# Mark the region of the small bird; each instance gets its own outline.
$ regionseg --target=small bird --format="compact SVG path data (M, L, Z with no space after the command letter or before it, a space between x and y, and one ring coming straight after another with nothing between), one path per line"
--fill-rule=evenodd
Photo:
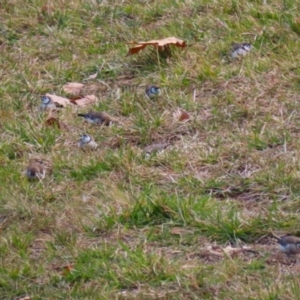
M159 87L152 85L153 86L148 86L145 91L146 96L150 98L151 99L156 98L160 93L161 92Z
M280 237L282 238L275 237L280 246L281 251L282 251L288 256L292 255L296 255L300 253L300 238L298 237L286 235L287 236Z
M82 134L80 138L79 145L82 149L90 149L92 150L97 148L97 146L98 146L93 137L87 134Z
M146 147L145 146L144 152L146 157L148 157L152 154L162 152L169 146L171 145L167 143L159 143L157 144L153 144Z
M44 111L47 110L52 110L56 109L56 105L55 104L51 98L47 96L43 96L41 99L42 103L40 106L40 110Z
M51 173L51 164L48 162L38 159L31 159L26 169L25 174L29 180L39 179L40 180L44 179L46 175Z
M112 120L110 116L104 112L95 112L91 111L85 114L78 114L78 116L83 117L87 120L86 121L92 124L102 125L109 126L112 124Z
M250 43L234 43L231 48L231 57L233 58L237 58L239 56L244 56L250 51L252 47Z

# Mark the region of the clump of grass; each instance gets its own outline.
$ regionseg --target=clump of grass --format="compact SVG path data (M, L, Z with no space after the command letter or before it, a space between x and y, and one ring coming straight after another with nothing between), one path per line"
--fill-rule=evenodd
M271 234L298 234L299 190L298 96L299 92L299 21L296 13L299 6L296 1L251 1L183 1L163 0L158 3L133 1L46 1L32 0L29 6L17 1L2 1L0 13L1 82L0 121L1 136L0 149L0 248L3 266L0 270L0 299L82 298L225 299L296 299L299 293L299 286L291 275L298 268L278 252ZM64 94L62 86L69 81L84 82L86 91L97 96L100 101L92 106L61 108L58 119L68 126L45 127L45 115L39 111L40 97L46 93ZM188 45L184 50L172 49L169 57L159 57L149 48L133 57L125 57L128 49L126 42L156 39L169 36L184 39ZM42 181L28 182L23 174L29 158L42 157L53 163L53 173ZM80 111L91 110L107 112L121 122L111 127L100 127L84 124L74 116ZM232 42L250 42L254 49L243 59L232 60L228 55ZM93 135L100 147L95 151L87 152L79 150L78 139L83 131ZM144 147L166 141L171 145L161 153L145 156ZM162 93L156 100L145 98L145 87L152 84L160 86ZM178 122L172 116L177 109L185 109L191 117L188 122ZM278 284L278 266L284 271ZM229 245L237 251L227 253ZM97 78L86 79L97 72Z

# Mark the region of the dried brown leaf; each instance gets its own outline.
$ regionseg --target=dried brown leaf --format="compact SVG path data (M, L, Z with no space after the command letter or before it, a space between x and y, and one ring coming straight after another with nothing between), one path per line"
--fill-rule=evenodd
M190 114L187 112L181 109L178 109L173 115L173 116L176 121L180 121L181 122L186 121L190 119Z
M50 94L46 94L46 96L51 98L53 101L54 102L58 104L60 106L65 107L70 104L71 104L70 100L66 98Z
M75 82L70 82L68 83L63 86L63 90L67 93L72 94L79 94L82 90L84 86L84 84Z
M185 121L190 119L190 115L185 111L181 111L181 114L179 118L179 121Z
M86 95L88 96L84 96L84 98L76 99L77 100L72 100L71 102L79 106L84 106L95 103L98 100L96 96L94 95Z
M170 38L166 38L157 40L152 40L145 42L130 42L127 44L133 44L136 46L131 47L128 52L127 56L131 55L136 54L146 47L146 46L151 45L158 49L159 51L163 51L170 45L174 45L178 47L182 48L186 47L186 42L182 40L175 37L168 37Z
M82 99L82 98L84 96L80 95L75 96L77 95L71 95L69 99L72 104L77 105L76 102L77 100Z
M74 268L74 266L72 265L67 265L63 267L62 275L65 276L66 276L71 273Z
M45 122L45 125L49 127L56 127L60 129L60 124L58 118L53 117L49 117Z

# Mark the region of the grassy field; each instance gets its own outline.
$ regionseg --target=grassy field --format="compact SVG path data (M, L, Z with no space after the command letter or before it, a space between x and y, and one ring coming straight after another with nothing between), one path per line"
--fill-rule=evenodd
M0 222L0 299L230 299L300 299L300 265L280 252L273 235L299 234L300 184L300 30L299 5L298 1L175 0L145 1L89 0L2 0L0 4ZM84 107L71 105L58 111L61 128L45 126L46 115L39 113L40 98L47 93L68 97L62 87L69 82L85 83L84 94L97 95L98 103ZM129 47L127 42L165 38L172 36L182 39L189 45L185 49L172 48L172 57L159 57L150 47L136 55L126 56ZM40 158L52 162L54 172L41 181L29 182L22 174L31 158ZM76 115L90 110L105 111L120 122L110 127L91 126ZM228 54L233 42L250 42L254 47L244 59L231 60ZM85 132L92 135L100 146L96 151L84 152L78 148L79 135ZM146 146L162 142L171 143L167 149L146 159L143 151ZM145 87L152 84L160 86L162 92L158 99L150 100L145 97ZM191 114L187 122L179 122L173 115L180 108ZM98 72L96 79L88 78Z

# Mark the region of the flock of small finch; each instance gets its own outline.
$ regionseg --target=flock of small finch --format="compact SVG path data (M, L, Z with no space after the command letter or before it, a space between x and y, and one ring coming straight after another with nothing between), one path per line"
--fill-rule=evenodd
M48 163L39 159L31 159L29 164L25 172L25 174L29 180L39 179L38 180L44 179L46 174L50 172L50 167ZM279 244L281 250L289 256L300 254L300 238L295 236L287 235L280 238L273 235ZM99 125L110 126L112 123L110 116L103 112L95 112L91 111L84 114L78 114L78 116L83 117L88 122L95 125ZM245 56L252 48L251 44L247 43L235 43L231 49L231 57L234 59L238 57ZM79 147L83 149L96 149L98 146L93 137L87 134L84 134L80 136ZM43 111L48 110L55 110L56 106L52 99L46 95L41 98L42 103L39 108ZM160 95L160 88L156 86L150 86L146 88L145 93L148 98L154 99ZM146 147L145 151L146 155L152 154L150 153L164 150L169 144L157 144Z

